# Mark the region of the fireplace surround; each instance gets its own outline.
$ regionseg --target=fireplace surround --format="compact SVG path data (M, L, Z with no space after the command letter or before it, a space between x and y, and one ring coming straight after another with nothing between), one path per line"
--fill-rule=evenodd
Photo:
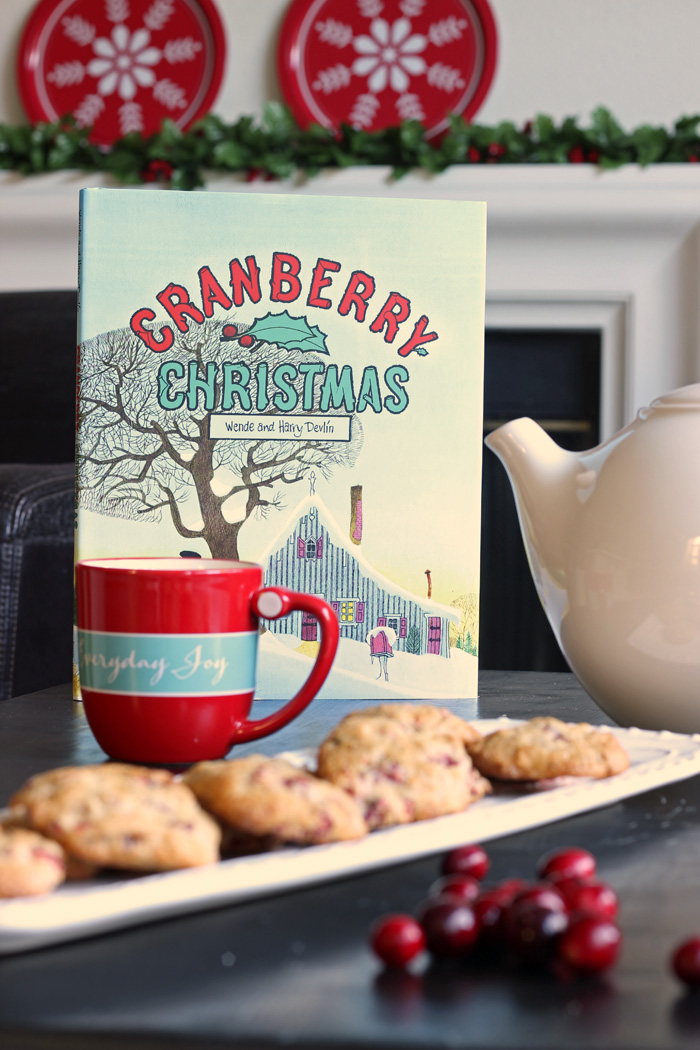
M487 201L487 350L496 333L522 333L534 356L548 346L568 345L560 336L568 331L589 344L583 358L596 373L591 429L578 431L579 448L610 437L646 403L670 389L700 379L698 286L699 282L700 173L694 165L671 165L600 172L588 166L535 166L457 166L436 177L416 173L394 182L385 168L354 168L287 183L247 183L241 178L211 179L207 189L259 192L455 198ZM74 291L77 278L77 194L80 186L111 185L107 178L69 172L28 178L0 173L0 292ZM552 669L560 665L551 639L526 643L533 669ZM509 415L532 414L527 403L507 402ZM508 660L484 652L484 666L509 666ZM24 367L31 369L31 341L21 349ZM529 581L522 561L513 574ZM482 609L482 633L492 614ZM21 346L21 332L14 331L15 346ZM510 657L523 667L523 653ZM533 616L543 617L535 601ZM582 384L573 375L573 390ZM154 186L152 192L169 192Z

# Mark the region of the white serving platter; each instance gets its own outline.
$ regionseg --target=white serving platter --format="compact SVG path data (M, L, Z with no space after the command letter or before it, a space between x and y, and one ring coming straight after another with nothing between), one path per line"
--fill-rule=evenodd
M482 842L595 809L700 772L700 733L693 736L633 729L611 729L630 754L630 769L606 780L570 779L541 792L514 788L511 794L498 790L461 813L374 832L361 840L282 850L228 860L207 867L143 876L102 876L91 881L67 883L49 895L0 901L0 954L16 953L142 924L147 922L265 896L414 859L470 842ZM482 733L518 723L504 718L473 722ZM313 762L313 751L287 753L283 756L305 766Z

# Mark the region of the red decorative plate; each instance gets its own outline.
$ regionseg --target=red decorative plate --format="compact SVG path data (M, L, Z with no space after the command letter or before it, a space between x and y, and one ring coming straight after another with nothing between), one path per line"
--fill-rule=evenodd
M278 51L278 72L283 95L300 124L315 122L334 129L344 122L369 131L395 125L406 119L419 119L431 137L445 130L449 113L456 112L470 120L481 105L490 86L496 66L497 46L496 24L488 0L293 0L283 24Z
M147 135L157 130L166 117L183 129L210 109L220 86L224 68L226 44L223 26L213 0L41 0L31 13L19 45L17 73L20 95L29 118L34 121L54 121L72 113L81 125L93 127L91 139L106 146L127 132L137 131Z

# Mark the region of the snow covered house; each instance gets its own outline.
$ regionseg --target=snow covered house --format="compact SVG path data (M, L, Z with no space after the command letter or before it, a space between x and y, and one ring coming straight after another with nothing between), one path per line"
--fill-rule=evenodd
M450 658L449 622L460 622L460 611L418 596L393 583L374 568L361 554L362 512L361 487L356 485L352 490L350 535L346 538L322 500L312 494L296 507L287 526L259 560L264 568L266 586L276 585L322 597L336 610L342 637L364 642L370 630L378 626L387 626L394 630L397 640L395 648L416 654L433 654ZM295 635L303 641L317 640L317 622L310 616L298 612L265 625L274 633Z

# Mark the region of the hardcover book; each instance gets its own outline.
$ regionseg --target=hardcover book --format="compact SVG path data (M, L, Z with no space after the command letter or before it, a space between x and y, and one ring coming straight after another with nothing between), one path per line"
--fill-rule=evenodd
M323 596L338 614L341 638L335 664L320 697L366 700L473 698L477 689L485 251L485 204L461 201L381 199L269 193L86 189L80 195L80 233L76 557L160 555L256 561L264 567L265 582ZM305 679L318 646L316 622L299 612L278 621L263 621L256 697L287 700Z

